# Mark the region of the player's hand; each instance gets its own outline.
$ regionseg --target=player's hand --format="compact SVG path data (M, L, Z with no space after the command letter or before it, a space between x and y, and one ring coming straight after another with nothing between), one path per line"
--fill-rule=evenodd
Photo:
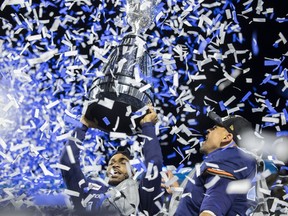
M179 186L179 185L178 181L173 182L171 185L167 186L166 186L164 181L162 177L162 180L161 187L165 189L167 193L172 194L173 192L172 188L180 187ZM174 176L171 170L168 170L166 173L167 176L169 180L173 178Z
M89 120L84 116L86 115L82 115L81 120L80 118L80 122L89 128L97 128L98 124L98 122L95 118L94 121Z
M142 125L147 122L153 122L151 123L156 124L158 121L158 117L152 106L153 105L148 105L149 113L147 114L141 119L140 124Z

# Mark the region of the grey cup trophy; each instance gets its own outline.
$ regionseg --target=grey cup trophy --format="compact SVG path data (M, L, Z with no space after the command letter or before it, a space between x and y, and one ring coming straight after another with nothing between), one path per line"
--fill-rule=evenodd
M137 117L137 111L148 104L153 104L153 96L152 67L152 61L146 47L146 43L139 33L146 31L151 24L154 15L153 12L155 5L155 1L128 0L127 5L127 10L128 22L132 28L132 32L126 35L118 46L114 48L109 57L107 63L103 65L102 70L104 77L99 77L94 80L88 94L89 102L85 113L85 117L90 120L96 120L99 129L108 132L122 132L131 135L139 132L139 124L141 117Z

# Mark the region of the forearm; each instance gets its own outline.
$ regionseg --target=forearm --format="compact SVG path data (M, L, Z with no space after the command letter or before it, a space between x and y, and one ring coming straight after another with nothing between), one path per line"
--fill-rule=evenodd
M143 152L146 168L150 167L149 166L149 162L153 164L152 170L146 171L146 174L144 174L140 182L140 188L139 188L141 207L143 211L147 211L151 215L156 214L159 210L155 202L162 202L161 197L154 201L154 198L158 196L161 192L161 177L160 173L162 168L163 158L161 148L157 136L156 136L154 124L150 122L142 124L142 131L143 135L147 136L143 148ZM154 172L154 168L155 166L158 173Z
M89 129L84 125L81 126L83 127L77 127L73 132L71 135L71 137L66 143L63 149L60 159L61 164L68 166L73 166L71 165L75 164L79 163L79 159L80 151L79 146L78 148L77 144L80 146L85 138L86 131Z
M155 131L155 127L153 123L151 122L146 122L148 123L144 123L142 127L142 134L145 136L147 136L147 138L145 138L145 142L143 148L143 153L145 160L145 165L147 166L149 162L151 162L159 168L162 168L163 158L161 149L158 138L156 135Z
M86 181L85 183L85 178L80 167L79 154L80 156L80 149L76 146L76 141L79 146L85 137L85 134L88 128L84 126L76 128L73 132L72 135L73 138L68 140L65 145L60 159L60 163L70 168L68 169L70 170L61 170L64 182L65 182L67 189L74 191L79 193L79 197L71 197L74 204L76 208L80 208L81 207L81 203L80 203L83 196L84 190L84 189L87 185Z

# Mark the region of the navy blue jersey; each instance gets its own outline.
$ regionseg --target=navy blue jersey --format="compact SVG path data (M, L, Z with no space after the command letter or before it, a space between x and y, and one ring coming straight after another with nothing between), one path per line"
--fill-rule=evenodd
M198 169L197 168L192 180L187 183L175 215L198 215L204 210L213 212L216 216L228 215L226 216L244 215L252 203L247 198L247 194L227 194L226 191L227 185L232 181L247 179L252 180L256 173L256 158L237 147L230 147L224 149L220 148L212 152L204 158L204 160Z

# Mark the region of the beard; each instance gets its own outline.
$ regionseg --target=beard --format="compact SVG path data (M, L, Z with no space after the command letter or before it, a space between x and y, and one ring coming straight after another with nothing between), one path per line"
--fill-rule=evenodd
M130 176L126 173L124 174L119 175L119 177L115 178L114 179L111 175L109 178L108 184L112 186L116 186L129 177Z

